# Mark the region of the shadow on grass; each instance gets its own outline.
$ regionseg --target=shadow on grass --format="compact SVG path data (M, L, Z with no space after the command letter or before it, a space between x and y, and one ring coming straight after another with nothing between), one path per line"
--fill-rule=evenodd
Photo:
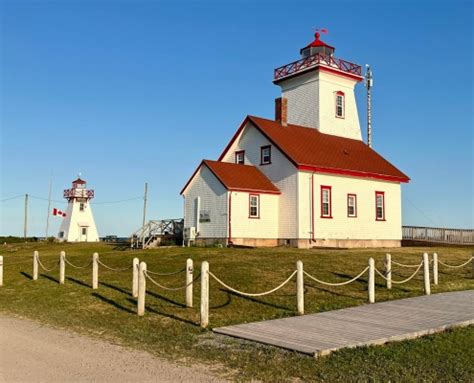
M99 285L102 285L109 288L122 293L128 296L131 296L131 293L128 291L124 289L106 282L99 282Z
M145 308L145 312L148 312L159 315L185 323L191 325L195 327L201 327L196 323L190 320L179 317L175 315L159 311L151 307L146 305ZM131 298L128 298L127 300L135 304L137 303ZM135 312L132 313L136 314Z
M45 277L44 278L59 284L59 279L57 279L46 274L40 274L41 277Z
M222 291L226 293L226 298L227 298L225 302L216 306L210 306L209 309L218 309L223 308L227 306L231 303L232 299L231 295L230 294L229 295L227 290L219 289Z
M134 311L121 305L114 301L101 295L96 292L95 292L91 294L91 295L106 303L107 303L119 309L131 314L137 314Z
M150 291L146 291L147 294L154 297L162 300L171 304L184 308L186 307L185 304L175 301L162 295L155 292Z
M32 280L33 279L31 275L25 272L22 271L19 273L28 279Z
M222 291L228 293L229 296L233 296L241 298L251 302L256 303L274 308L283 310L288 311L292 311L293 313L294 309L292 308L288 308L288 307L272 303L263 301L264 300L257 299L253 297L248 297L229 291L223 289L219 289ZM230 304L230 299L229 302Z
M84 287L91 288L91 286L82 281L79 280L72 277L66 277L66 279L75 283Z

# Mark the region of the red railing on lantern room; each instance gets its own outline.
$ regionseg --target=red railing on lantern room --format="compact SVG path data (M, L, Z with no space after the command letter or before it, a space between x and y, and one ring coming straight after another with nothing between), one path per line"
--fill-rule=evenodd
M94 190L88 189L90 190L82 189L73 188L69 189L65 189L63 195L63 197L69 200L69 199L74 198L85 198L90 199L94 198Z
M319 65L325 65L356 76L362 76L362 71L361 66L332 56L317 53L317 54L299 60L278 68L274 69L274 81L287 77L312 67Z

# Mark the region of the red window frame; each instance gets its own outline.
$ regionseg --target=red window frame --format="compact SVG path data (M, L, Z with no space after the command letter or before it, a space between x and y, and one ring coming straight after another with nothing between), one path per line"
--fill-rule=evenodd
M376 191L375 194L375 220L378 221L384 221L386 220L385 209L385 192L381 191ZM382 218L380 218L378 217L377 208L377 199L380 195L382 198Z
M357 196L358 195L349 193L348 195L347 193L347 217L352 218L357 218ZM354 197L354 215L350 215L349 212L349 201L350 197Z
M270 164L272 163L271 159L272 159L271 151L272 153L271 146L272 145L267 145L265 146L261 146L261 160L260 165L265 165ZM269 149L269 161L267 162L263 162L263 153L264 149Z
M335 101L334 99L335 105L335 117L341 119L345 119L345 93L341 91L337 91L335 94ZM337 103L338 96L342 96L342 116L338 116L337 109L338 106Z
M259 219L260 217L260 195L258 194L249 194L249 217L247 218L254 219ZM257 197L257 214L256 216L252 216L251 213L251 203L252 197Z
M238 155L242 154L243 158L243 160L242 164L245 164L245 150L240 150L235 152L235 163L238 164L239 164L238 159Z
M320 217L323 218L327 218L332 219L332 187L330 186L325 185L321 185L320 190L320 213L321 213ZM329 198L328 205L328 214L326 215L324 214L323 203L323 190L328 190L328 200Z

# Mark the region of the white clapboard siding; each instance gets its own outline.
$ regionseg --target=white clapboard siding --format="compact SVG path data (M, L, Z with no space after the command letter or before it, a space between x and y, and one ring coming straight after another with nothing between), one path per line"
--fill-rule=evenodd
M209 211L210 222L199 222L199 237L204 238L227 238L227 220L228 193L226 189L217 179L207 167L203 165L198 172L184 193L185 201L185 227L196 227L199 212L196 207L196 201L199 196L200 211Z
M297 189L297 172L295 167L273 144L271 150L272 164L261 165L260 151L262 146L271 145L267 138L265 137L249 122L240 135L235 141L224 156L223 161L228 162L235 162L235 152L241 150L245 150L245 164L257 166L273 183L281 192L281 194L278 199L278 238L296 238L297 234L297 211L296 207Z
M364 239L401 240L402 236L401 227L401 188L399 183L344 176L314 174L314 215L315 237L321 239ZM300 238L310 238L311 226L311 172L299 172L299 232ZM321 218L321 185L332 186L332 219ZM375 212L375 191L385 192L385 221L376 221ZM347 194L357 194L357 217L348 217L347 212Z

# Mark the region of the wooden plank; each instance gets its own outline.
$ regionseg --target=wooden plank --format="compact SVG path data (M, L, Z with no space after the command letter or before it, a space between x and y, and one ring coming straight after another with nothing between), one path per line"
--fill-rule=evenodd
M436 332L455 326L474 324L474 290L451 292L385 302L314 314L245 324L218 328L213 330L218 333L300 352L317 356L324 355L341 348L356 347L367 345L381 344L391 341L398 341Z

